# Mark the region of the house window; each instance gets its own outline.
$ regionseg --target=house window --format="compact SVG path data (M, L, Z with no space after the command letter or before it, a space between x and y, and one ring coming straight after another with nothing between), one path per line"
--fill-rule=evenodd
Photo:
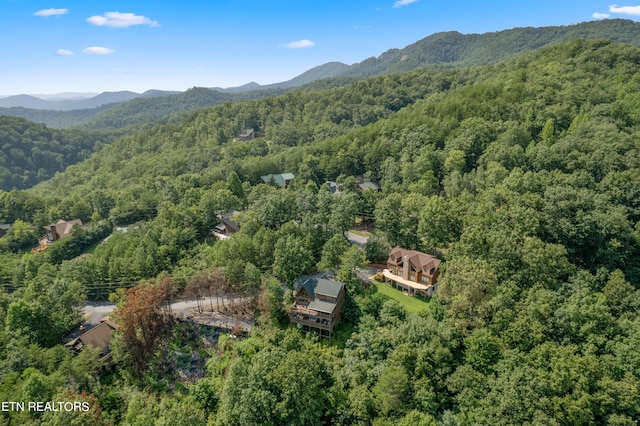
M416 276L414 275L410 275L410 280L412 281L416 281Z

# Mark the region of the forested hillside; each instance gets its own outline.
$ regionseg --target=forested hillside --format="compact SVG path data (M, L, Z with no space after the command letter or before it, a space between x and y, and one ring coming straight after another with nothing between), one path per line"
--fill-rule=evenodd
M287 88L303 85L319 79L335 77L369 77L392 73L405 72L420 68L463 67L491 64L512 58L516 55L556 43L562 43L576 39L605 39L629 44L640 47L640 24L631 20L616 19L585 22L566 26L527 27L480 34L463 34L456 31L441 32L430 35L406 47L390 49L377 57L372 57L351 65L339 63L329 63L318 66L289 81L267 85L251 85L243 90ZM240 91L242 87L232 90Z
M617 19L585 22L566 26L559 26L515 28L497 32L480 34L464 34L454 31L433 34L417 42L402 49L391 49L377 58L371 58L351 66L343 75L373 76L391 72L401 72L423 67L442 66L470 66L494 63L511 58L518 54L556 43L561 43L576 39L606 39L640 46L640 23L629 20Z
M126 102L104 105L97 108L66 111L42 110L15 107L11 108L0 108L0 115L20 117L55 128L79 127L84 128L102 130L125 129L128 133L141 128L150 128L166 122L179 121L182 116L178 113L234 101L261 98L284 92L284 89L266 89L254 91L244 91L237 93L225 93L220 91L204 88L193 88L181 93L168 94L158 91L154 94L147 92L141 96Z
M2 400L70 400L90 402L91 410L73 419L93 424L220 425L272 424L397 425L634 425L640 413L640 49L626 44L579 40L534 51L499 64L447 70L419 70L361 80L340 87L291 92L263 99L224 104L189 113L185 119L126 136L29 191L0 192L0 222L14 225L0 241L0 281L17 291L1 295L0 371L7 377L0 391ZM404 304L382 293L383 284L362 285L355 272L368 261L384 261L391 246L436 253L443 260L440 286L432 300ZM113 348L116 371L99 377L96 353L73 358L58 343L74 323L85 292L97 298L143 280L145 284L111 297L119 303L117 318L124 325ZM289 323L290 289L296 275L334 268L347 293L341 324L331 339L319 339ZM204 296L212 308L225 298L239 298L254 308L257 321L248 339L221 337L214 346L204 330L167 320L165 299L171 295ZM43 224L79 218L89 225L40 253L28 253ZM209 239L221 211L239 210L240 231L226 241ZM18 424L60 424L70 413L0 413ZM344 236L359 221L374 227L365 249L350 245ZM260 183L260 175L288 172L296 175L288 189ZM382 192L355 190L358 177L379 181ZM235 136L246 127L256 130L257 138L240 142ZM132 226L99 244L113 224ZM344 192L332 196L324 181L339 181Z
M87 158L102 146L111 142L117 136L115 132L82 131L76 130L55 130L49 129L42 125L29 122L23 119L4 116L0 116L0 190L23 189L31 187L37 183L50 178L57 172L63 171L69 164L74 164Z
M30 121L44 124L48 127L56 129L68 128L79 124L89 120L95 116L108 109L113 107L113 105L105 105L101 107L89 109L81 109L69 111L62 111L38 109L33 109L20 107L0 108L0 115L24 118Z
M130 125L155 120L173 113L210 106L233 100L233 96L205 88L193 88L183 93L151 98L138 98L116 106L84 123L84 127L99 129L121 128Z

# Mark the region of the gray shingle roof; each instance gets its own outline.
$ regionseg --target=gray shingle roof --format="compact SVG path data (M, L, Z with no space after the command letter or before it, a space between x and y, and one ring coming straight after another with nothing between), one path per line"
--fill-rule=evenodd
M325 184L330 190L332 194L337 194L341 193L340 186L336 183L338 182L330 181L326 181Z
M305 276L300 276L295 284L296 294L302 286L314 301L315 299L315 295L318 294L337 298L341 290L345 285L341 282L333 281L328 279Z
M308 306L309 309L324 313L331 314L332 314L338 304L319 300L315 299L317 300L312 301Z
M380 190L380 186L373 182L369 181L366 181L362 183L357 186L363 191L369 189L374 191L378 191Z

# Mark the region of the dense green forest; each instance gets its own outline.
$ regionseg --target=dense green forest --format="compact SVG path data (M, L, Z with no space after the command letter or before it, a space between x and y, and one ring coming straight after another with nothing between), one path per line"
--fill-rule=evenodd
M17 107L0 109L1 115L15 116L41 123L53 128L63 128L76 127L107 130L129 128L139 125L151 127L167 120L176 122L180 118L168 117L181 112L219 104L231 101L260 97L264 97L274 94L274 90L268 91L230 94L204 88L193 88L182 93L170 94L159 93L152 95L138 97L127 102L111 103L95 108L66 111L42 110Z
M79 124L89 120L104 111L113 107L113 105L104 105L100 107L89 109L81 109L69 111L45 110L26 108L22 107L0 108L0 115L18 117L26 119L33 122L45 124L48 127L56 129L68 128Z
M606 39L640 46L639 23L630 20L618 19L585 22L566 26L531 27L515 28L496 32L479 34L464 34L454 31L433 34L402 49L392 49L375 58L370 58L349 67L342 75L373 76L393 72L404 72L418 68L438 66L471 66L489 64L508 59L516 55L556 43L562 43L575 39Z
M0 222L14 225L0 241L0 280L11 292L0 292L0 368L4 378L0 392L3 401L89 401L88 413L0 412L3 421L22 424L246 425L250 424L421 425L633 425L640 416L640 196L640 48L611 42L577 40L531 52L497 64L455 69L417 70L251 100L224 104L188 113L184 119L123 136L81 162L26 191L0 192ZM368 261L384 261L391 246L437 253L443 260L439 291L415 313L373 285L364 288L354 272ZM288 323L291 284L297 275L334 268L348 291L341 324L331 339L320 339ZM213 307L221 295L249 301L256 314L256 323L249 338L235 339L222 334L213 345L209 329L167 319L165 300L204 294ZM59 344L78 320L78 310L86 297L105 298L109 292L118 304L116 317L123 324L113 348L116 370L101 373L95 352L73 357ZM79 218L89 224L41 253L29 253L46 223ZM209 238L219 212L239 210L240 231L226 241ZM343 234L358 222L374 227L365 249L350 245ZM294 172L293 184L286 189L259 182L261 174ZM358 176L380 182L381 192L355 190ZM245 142L235 138L244 128L253 128L259 137ZM334 196L323 183L338 180L344 192ZM102 243L114 225L131 225ZM115 290L141 281L132 291Z
M205 88L193 88L183 93L151 98L138 98L115 106L83 123L83 127L102 129L120 128L152 120L156 120L173 113L215 105L228 101L234 100L233 96Z
M94 152L99 150L102 146L111 143L117 136L119 132L109 131L53 130L42 125L33 123L19 118L0 116L0 190L23 189L31 187L37 183L50 178L57 172L62 172L69 164L74 164L87 158Z

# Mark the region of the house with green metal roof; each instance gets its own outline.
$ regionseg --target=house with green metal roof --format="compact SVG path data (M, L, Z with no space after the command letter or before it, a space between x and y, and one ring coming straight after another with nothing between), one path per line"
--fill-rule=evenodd
M344 304L345 296L345 287L344 283L323 278L307 276L301 276L296 281L294 285L295 290L294 293L295 300L291 307L290 314L291 321L309 329L317 329L322 337L330 337L336 324L339 322L341 311Z
M280 187L287 188L294 176L292 173L283 173L281 174L270 174L262 176L261 177L262 182L266 184L273 183Z

